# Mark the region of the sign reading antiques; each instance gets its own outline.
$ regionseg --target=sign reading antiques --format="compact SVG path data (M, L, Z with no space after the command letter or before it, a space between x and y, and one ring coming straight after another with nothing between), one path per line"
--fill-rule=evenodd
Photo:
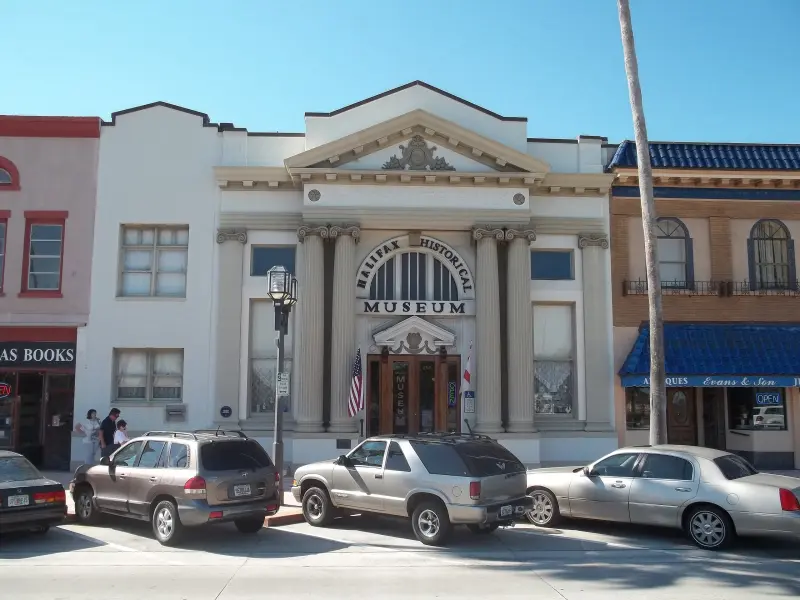
M66 368L75 366L75 343L71 342L0 342L0 367L59 367Z
M436 239L420 235L418 245L410 246L409 241L410 236L403 236L389 240L375 247L362 263L358 271L356 283L358 292L362 295L368 292L371 280L376 270L390 258L405 251L419 251L434 255L450 271L458 286L460 298L474 298L474 288L472 275L466 263L458 253L449 245Z
M689 375L685 376L666 376L666 387L800 387L800 377L788 376L741 376L719 375L712 376L708 375ZM623 387L649 387L650 376L633 375L629 375L621 377Z
M359 314L374 315L388 315L419 316L428 315L451 316L471 315L475 314L475 301L397 301L359 300L357 305Z

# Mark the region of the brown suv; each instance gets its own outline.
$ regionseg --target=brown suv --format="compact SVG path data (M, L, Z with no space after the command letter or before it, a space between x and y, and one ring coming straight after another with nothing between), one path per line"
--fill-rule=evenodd
M280 505L280 485L279 476L268 454L259 443L239 431L199 430L192 433L153 431L131 440L98 465L78 467L69 487L74 496L77 520L87 524L95 521L100 512L152 522L154 535L161 544L170 545L177 543L185 527L232 521L241 533L255 533L263 527L265 517L276 513Z

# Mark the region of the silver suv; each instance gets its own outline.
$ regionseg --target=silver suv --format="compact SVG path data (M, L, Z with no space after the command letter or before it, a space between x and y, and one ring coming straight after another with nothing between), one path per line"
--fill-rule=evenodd
M155 537L162 545L173 545L178 542L185 527L232 521L241 533L255 533L263 527L265 517L277 513L280 505L280 480L270 457L260 444L239 431L199 430L193 433L160 431L152 431L129 441L110 456L102 459L99 465L78 467L70 486L75 501L76 517L80 523L94 523L101 512L151 522Z
M410 518L417 539L427 545L444 545L453 525L465 524L475 534L486 534L495 531L499 526L512 525L514 518L523 516L532 506L532 499L526 496L526 469L516 456L490 437L471 434L420 434L378 436L367 439L348 454L333 460L311 464L297 469L291 489L295 499L301 503L306 521L313 526L327 526L340 510L373 513Z

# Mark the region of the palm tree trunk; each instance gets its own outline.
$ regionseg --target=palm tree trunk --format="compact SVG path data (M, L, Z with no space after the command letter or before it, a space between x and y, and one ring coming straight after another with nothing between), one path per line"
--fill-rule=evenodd
M656 222L657 218L654 199L652 171L635 46L630 10L629 0L618 0L618 7L625 66L633 121L637 157L648 289L650 349L650 445L667 443L666 418L666 395L664 355L662 298L657 248Z

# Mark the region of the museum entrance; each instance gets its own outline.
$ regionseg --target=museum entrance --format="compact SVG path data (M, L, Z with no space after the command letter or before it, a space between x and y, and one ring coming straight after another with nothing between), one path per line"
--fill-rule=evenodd
M460 383L460 358L439 353L435 355L369 355L368 360L367 402L368 416L365 435L392 434L414 434L422 432L461 432L460 416L461 412L459 393Z

